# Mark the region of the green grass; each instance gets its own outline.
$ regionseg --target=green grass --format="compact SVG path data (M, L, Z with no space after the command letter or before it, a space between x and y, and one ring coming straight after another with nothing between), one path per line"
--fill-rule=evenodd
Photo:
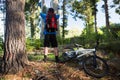
M0 80L5 80L5 78L0 78Z
M29 54L28 57L29 60L32 61L40 60L42 57L41 55Z
M28 60L32 61L36 61L40 60L44 58L44 55L42 54L29 54L28 56ZM50 55L49 53L47 57L52 60L54 60L54 54L51 53Z
M0 52L0 58L3 57L3 52Z

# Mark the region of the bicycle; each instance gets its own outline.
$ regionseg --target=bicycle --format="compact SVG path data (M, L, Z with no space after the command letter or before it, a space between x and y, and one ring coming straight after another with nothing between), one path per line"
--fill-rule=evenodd
M71 49L67 51L62 54L63 61L61 62L66 62L70 60L75 59L77 60L79 64L82 64L82 68L84 69L84 72L91 76L98 78L100 78L108 74L109 68L107 62L102 58L96 55L96 47L92 49L89 49L81 48L81 45L77 44L74 45L77 47L77 50L75 50Z

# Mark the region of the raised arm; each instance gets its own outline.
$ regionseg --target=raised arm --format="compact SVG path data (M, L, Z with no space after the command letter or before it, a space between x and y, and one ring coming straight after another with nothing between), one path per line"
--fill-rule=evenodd
M44 13L40 13L40 15L43 19L46 18L46 14Z
M46 14L44 13L40 13L40 15L44 21L45 23L46 21Z
M56 18L59 19L60 15L59 16L57 13Z

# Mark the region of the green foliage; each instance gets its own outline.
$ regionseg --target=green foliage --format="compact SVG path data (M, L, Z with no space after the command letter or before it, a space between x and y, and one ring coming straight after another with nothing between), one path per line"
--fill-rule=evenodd
M112 51L116 52L120 52L120 46L119 48L120 43L120 40L116 41L113 41L109 43L109 45Z
M3 40L1 36L0 37L0 57L2 55L3 51Z
M33 5L37 5L39 1L40 0L25 0L26 4L25 7L25 11L30 11L31 9L32 7L33 9Z
M101 40L102 42L111 41L119 40L120 38L120 33L119 35L120 31L120 24L111 24L110 27L111 25L110 30L109 32L108 29L106 27L102 27L101 30L103 31L103 35L101 36Z
M93 1L90 0L80 0L80 1L77 1L78 0L74 1L74 3L72 4L72 10L71 11L72 11L72 14L74 17L77 17L79 18L86 21L85 22L91 22L89 20L91 20L90 17L92 17L93 10L95 10L93 8L94 5L93 5ZM99 1L97 0L97 1ZM95 3L94 3L95 4ZM89 13L89 14L88 14Z
M94 18L93 14L94 10L93 7L94 9L93 1L89 0L83 0L77 1L77 0L73 3L72 8L72 10L71 10L74 17L77 17L85 21L85 26L86 26L84 30L83 31L82 36L85 40L85 42L89 43L90 41L90 45L92 42L96 42L95 41L94 35L95 37L94 33L95 35L94 30ZM94 3L95 5L95 2Z
M71 38L63 38L65 39L61 38L63 37L57 36L57 40L59 45L68 44L73 43L71 40Z
M115 3L116 8L115 12L119 14L120 16L120 7L119 3L120 5L120 0L113 0L114 5Z
M120 28L120 24L118 23L113 23L115 24L111 24L111 28Z
M95 38L96 34L94 33L93 33L89 35L85 35L81 36L84 43L84 46L88 48L93 46L94 48L96 41L96 36Z
M34 54L30 54L29 53L28 58L30 61L35 61L42 60L43 59L43 55L42 54L36 55ZM52 54L49 54L46 56L50 58L50 60L54 60L54 56L55 58L54 54L50 53Z
M37 31L37 27L39 23L40 19L39 18L40 9L37 5L39 1L40 0L26 0L25 7L25 13L26 17L25 15L26 19L26 26L29 27L30 27L31 31L30 29L31 32L30 33L32 38L35 38L36 33L39 33Z
M115 57L114 53L110 52L108 56L110 58L108 59L113 59Z
M63 44L63 38L61 36L57 36L57 40L59 45L62 44Z
M29 78L33 75L29 72L26 72L25 76L24 74L23 77L28 78Z
M82 32L81 37L83 43L84 41L84 46L88 48L89 47L95 46L95 45L97 38L98 37L101 35L97 35L95 31L93 31L95 30L91 28L91 30L87 28L85 28Z
M65 40L64 38L64 43L66 44L70 44L71 43L70 40L71 42L70 38L66 38Z
M5 80L5 78L0 78L0 80Z
M114 38L117 39L118 38L119 40L120 36L120 24L111 24L111 29L110 27L111 31L111 32Z
M120 40L116 41L112 41L100 43L99 48L103 49L108 52L119 53L120 51L120 46L119 48L120 42Z
M42 59L43 59L43 55L39 55L29 54L28 56L28 60L32 61L36 61Z
M42 45L43 47L43 40L37 39L33 39L27 38L26 43L27 52L28 51L39 50Z
M105 42L109 40L111 40L111 34L106 27L104 27L100 29L103 31L103 35L98 39L102 42Z

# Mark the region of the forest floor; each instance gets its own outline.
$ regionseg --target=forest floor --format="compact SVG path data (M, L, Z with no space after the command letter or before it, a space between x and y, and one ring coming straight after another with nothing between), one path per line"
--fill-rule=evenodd
M119 65L120 60L119 59L118 64L115 60L116 64L116 65L114 64L115 65L110 64L113 65L108 67L110 68L109 74L104 77L100 78L95 78L88 75L84 72L82 68L79 67L81 66L78 66L76 62L67 62L63 64L64 63L56 63L52 60L46 62L40 61L30 61L28 66L25 67L23 71L21 71L14 75L10 74L12 75L9 74L9 75L0 76L0 80L120 80L120 70L117 70L114 66L116 66L117 64L118 68L120 68L120 63Z

